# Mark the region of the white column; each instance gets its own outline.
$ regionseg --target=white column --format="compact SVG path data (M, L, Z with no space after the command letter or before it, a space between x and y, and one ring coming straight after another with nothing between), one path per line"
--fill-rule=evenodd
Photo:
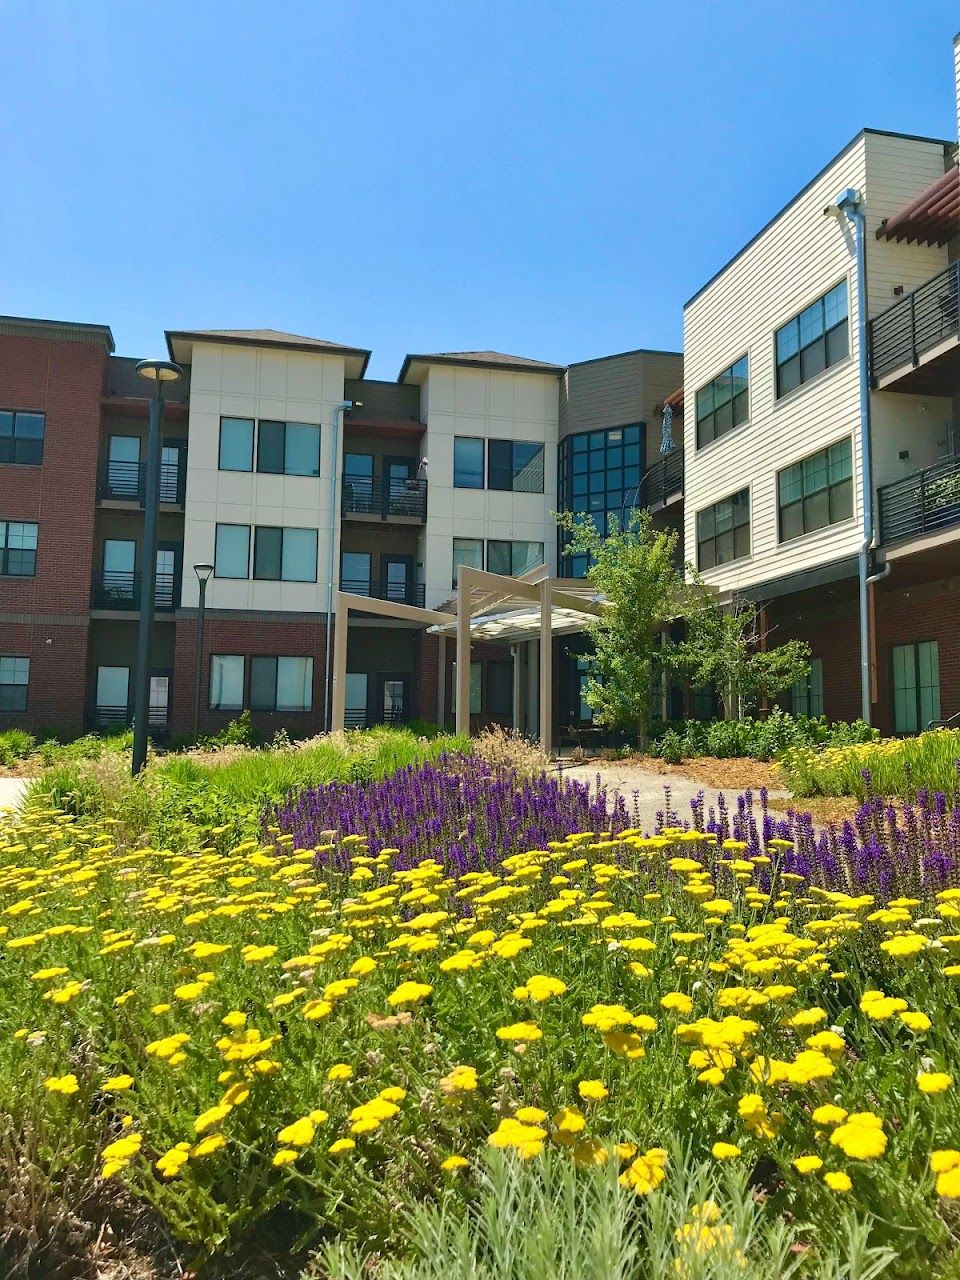
M461 565L457 604L456 694L456 734L470 736L470 606L473 594L471 587L463 582L464 572Z
M540 652L539 675L540 701L540 741L543 751L549 756L552 751L552 627L551 590L548 581L540 583Z
M521 728L522 709L521 658L522 651L520 643L510 647L513 665L512 670L512 727L515 732L519 732Z
M446 661L446 637L443 633L438 638L438 661L437 684L437 723L442 727L445 722L445 683Z
M345 723L345 684L349 617L348 610L337 591L335 599L333 663L332 682L331 731L342 731ZM329 634L325 640L329 646L330 640Z

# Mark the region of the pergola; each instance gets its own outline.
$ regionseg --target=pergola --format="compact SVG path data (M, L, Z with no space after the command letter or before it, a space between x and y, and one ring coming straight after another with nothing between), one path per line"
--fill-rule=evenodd
M545 563L518 578L460 565L456 594L439 609L431 609L339 591L335 594L335 616L331 729L342 730L345 722L345 686L349 614L350 610L422 624L440 637L442 651L449 636L455 639L457 656L455 697L456 733L469 734L470 700L470 647L472 641L519 642L539 638L539 740L545 753L552 750L553 636L582 631L590 619L599 615L606 606L589 580L552 577ZM441 653L441 677L445 665Z

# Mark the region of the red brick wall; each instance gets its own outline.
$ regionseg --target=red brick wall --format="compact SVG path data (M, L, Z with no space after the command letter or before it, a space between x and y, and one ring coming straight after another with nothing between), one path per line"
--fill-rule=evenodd
M893 721L891 683L893 646L931 640L938 641L941 702L941 714L945 719L960 710L960 593L955 579L877 596L877 670L879 701L875 713L875 723L885 734L893 731Z
M829 719L857 720L861 712L859 640L859 617L854 604L846 603L826 609L806 610L798 614L778 614L772 609L768 609L768 625L770 629L768 644L772 647L791 639L805 640L810 644L812 657L822 659L823 670L824 713Z
M269 739L281 727L293 738L310 736L324 730L325 644L325 621L248 620L208 616L205 622L201 677L200 732L215 733L240 713L210 710L208 689L211 654L232 655L313 656L313 709L308 712L252 712L252 719L256 728ZM176 620L173 704L170 730L175 737L192 733L197 631L196 618ZM250 674L248 660L245 672L247 682Z
M439 637L424 631L419 634L418 645L418 664L414 697L414 716L430 722L437 722L438 704Z
M0 519L38 521L37 576L28 579L0 578L0 652L31 657L28 712L0 718L0 724L78 732L82 726L86 676L87 629L94 536L96 480L106 350L101 344L4 335L0 337L0 408L29 409L45 413L44 453L42 466L0 465ZM57 618L66 615L84 619L82 625L59 625ZM33 616L31 624L16 620L12 615Z

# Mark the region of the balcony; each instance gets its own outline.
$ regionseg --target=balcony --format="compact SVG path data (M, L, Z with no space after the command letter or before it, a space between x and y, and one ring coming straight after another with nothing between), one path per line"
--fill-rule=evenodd
M370 579L356 580L342 579L339 586L342 591L375 599L422 607L425 601L425 588L423 583L409 583Z
M880 543L884 545L960 525L960 457L952 457L878 489Z
M868 325L870 372L873 387L924 395L954 395L960 386L960 261L957 261L873 319Z
M139 607L142 576L140 572L102 570L95 573L93 578L91 603L94 609L126 611L138 611ZM177 607L180 583L178 574L158 573L156 577L155 594L155 609L159 612L171 612Z
M682 495L684 479L684 453L682 448L675 448L663 455L647 469L641 480L637 495L636 506L650 510L658 510L672 500Z
M86 716L87 725L91 728L99 731L132 726L134 718L132 708L125 706L93 706L88 709ZM148 713L149 728L152 733L161 734L167 730L169 719L167 707L150 705Z
M402 523L422 524L426 521L427 481L423 479L344 474L342 478L342 513L344 517L370 521L396 521Z
M114 501L134 504L143 508L146 489L146 463L101 459L98 469L98 500L103 501ZM161 462L160 475L160 504L184 506L186 470L182 453L177 460L165 460Z

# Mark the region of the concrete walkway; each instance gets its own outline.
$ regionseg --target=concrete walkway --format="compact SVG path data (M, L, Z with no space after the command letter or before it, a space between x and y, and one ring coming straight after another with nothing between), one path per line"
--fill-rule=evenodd
M34 779L15 777L0 777L0 808L14 808L18 806L25 792L28 785Z
M638 813L637 825L653 830L657 813L663 810L665 802L665 786L670 788L671 809L683 823L691 820L690 803L700 792L704 793L705 813L711 805L716 808L721 791L704 785L692 778L679 774L661 773L628 763L598 761L562 769L562 777L587 783L594 788L598 775L610 794L620 792L632 817L635 805ZM770 811L782 812L785 807L778 803L789 799L790 793L784 790L769 790ZM743 788L722 789L729 810L735 810L738 796Z

